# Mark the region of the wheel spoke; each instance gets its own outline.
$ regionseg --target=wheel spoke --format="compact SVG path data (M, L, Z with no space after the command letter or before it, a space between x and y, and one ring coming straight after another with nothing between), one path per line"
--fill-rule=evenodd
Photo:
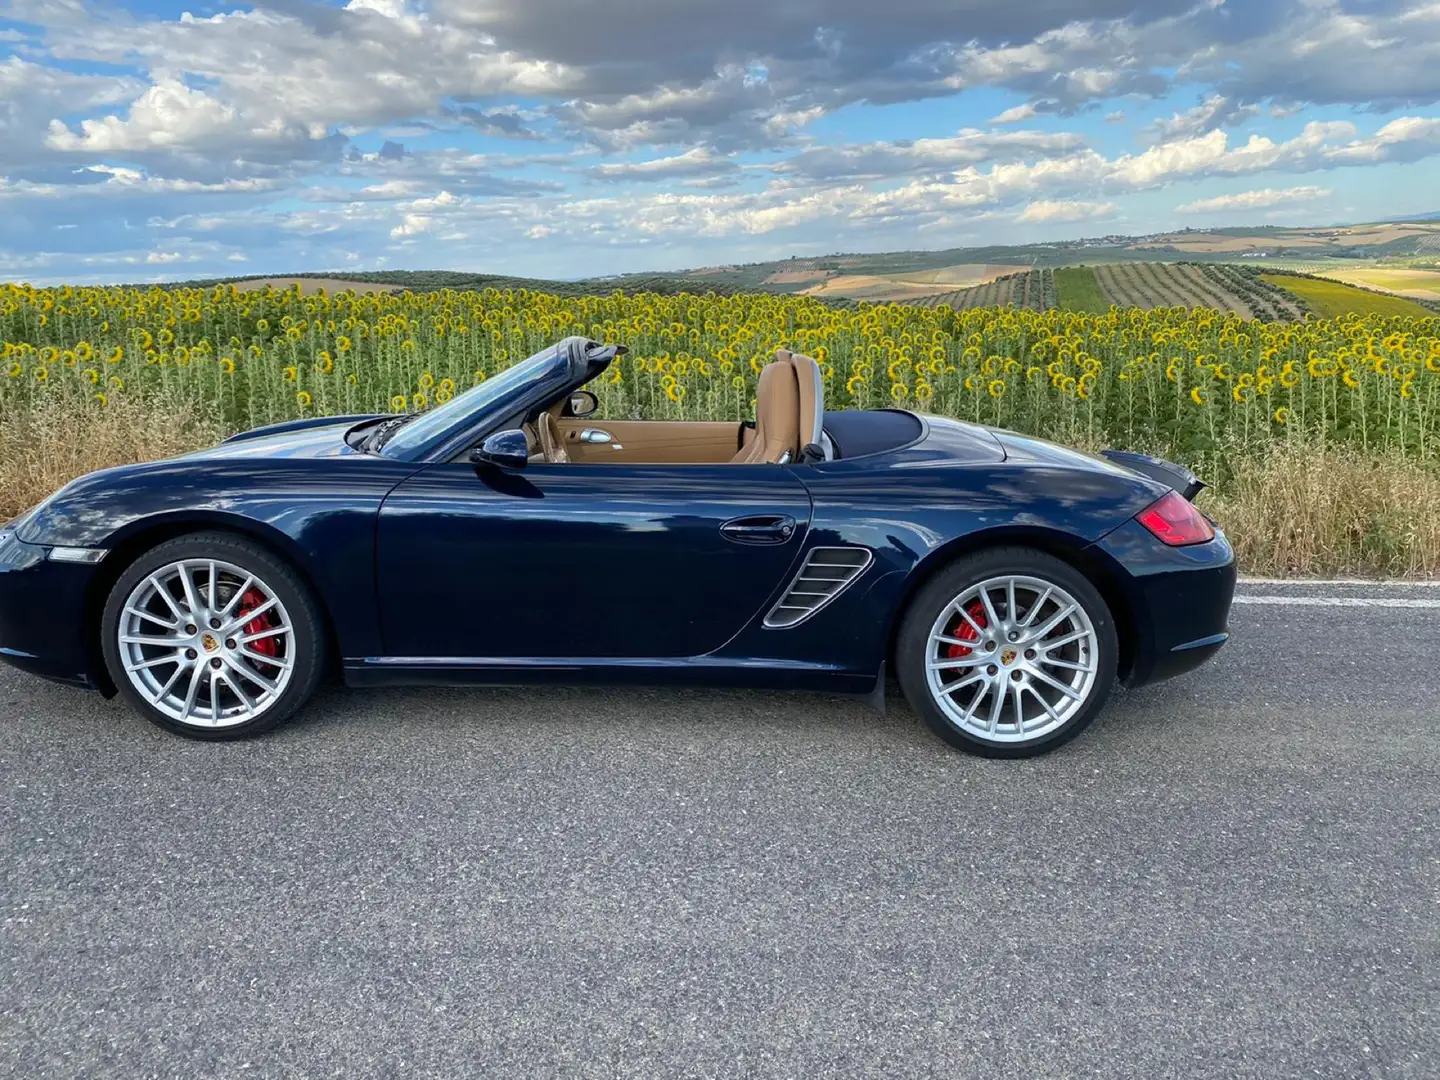
M1022 697L1022 683L1012 683L1010 690L1012 704L1015 716L1015 725L1017 733L1023 733L1025 726L1024 713Z
M229 617L231 613L240 602L254 583L255 579L253 575L247 575L240 586L234 593L231 598L226 604L223 610L219 612L219 617L225 619Z
M152 700L152 704L158 704L171 690L187 669L184 664L177 664L176 668L169 678L154 694Z
M969 648L973 650L980 643L975 641L970 641L941 634L936 636L935 640L942 644Z
M990 598L988 586L982 586L979 593L987 618L990 631L992 634L999 628L1000 620Z
M221 670L220 676L225 682L241 703L247 715L253 715L255 708L255 701L243 689L237 680L232 678L229 667Z
M181 712L181 718L188 720L193 714L199 687L203 677L205 669L204 665L198 663L194 665Z
M1048 620L1041 629L1034 632L1033 637L1042 640L1062 622L1077 610L1076 605L1070 604L1065 606Z
M975 717L979 705L986 695L987 690L982 687L973 697L969 704L965 709L961 721L961 727L966 726Z
M219 698L218 684L220 672L212 668L209 677L211 724L218 724L220 719Z
M289 634L291 628L287 625L272 628L252 634L243 634L238 637L239 643L243 645L252 643L256 641L281 635Z
M161 636L130 634L122 634L120 640L122 644L127 644L174 648L182 639L176 636Z
M973 667L980 661L973 657L950 659L939 661L929 661L928 666L931 671L942 671Z
M1045 641L1036 643L1037 648L1046 653L1069 644L1089 638L1091 634L1090 630L1081 629L1050 641Z
M974 630L979 637L983 638L986 629L982 627L978 623L961 604L957 603L951 606L955 612Z
M991 734L998 732L999 719L1002 712L1006 696L1003 686L992 686L990 692L993 699L988 720L987 731Z
M262 675L248 666L230 661L230 667L243 678L259 686L270 693L278 693L279 689L278 683Z
M1012 624L1016 622L1017 618L1016 596L1015 583L1014 579L1012 578L1006 580L1006 591L1007 603L1006 620Z
M1094 664L1073 662L1064 660L1044 659L1041 663L1046 667L1051 667L1082 672L1087 674L1092 673L1096 670Z
M128 604L124 609L125 614L154 624L170 630L179 630L180 622L165 619L149 611Z
M250 661L282 670L287 670L293 665L290 657L274 657L242 648L238 650L239 655Z
M179 566L179 571L186 602L189 607L192 617L198 618L202 608L195 590L194 583L192 579L189 564L182 562Z
M273 597L223 626L220 633L227 634L265 614L277 606L278 600Z
M1039 669L1032 669L1031 673L1032 677L1037 678L1058 690L1074 701L1083 701L1084 695L1069 685L1055 679Z
M955 683L947 685L943 689L945 694L952 697L958 691L972 685L985 682L988 678L982 673L976 673Z
M146 579L146 583L161 597L177 621L177 626L183 621L184 615L166 585L161 582L156 575L152 574Z
M181 655L177 652L135 663L127 661L124 664L125 670L132 673L153 668L168 663L175 663L180 664L182 660Z
M1021 624L1022 628L1029 628L1033 623L1035 619L1048 601L1053 592L1053 587L1048 587L1039 596L1038 600L1032 605L1028 611L1024 620Z
M1040 702L1051 719L1058 722L1061 718L1049 701L1045 697L1032 687L1027 684L1023 684L1025 689Z

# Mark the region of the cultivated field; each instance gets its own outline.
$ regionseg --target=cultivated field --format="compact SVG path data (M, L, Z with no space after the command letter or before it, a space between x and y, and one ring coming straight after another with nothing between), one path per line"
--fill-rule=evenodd
M1375 289L1421 300L1440 300L1440 271L1424 269L1382 266L1369 268L1339 270L1328 268L1318 272L1320 276L1371 289Z
M1321 278L1266 274L1261 279L1300 298L1308 308L1323 317L1334 317L1355 313L1400 317L1424 317L1434 313L1416 301L1396 296L1384 294Z
M929 307L946 306L956 311L1012 305L1036 311L1045 311L1057 306L1053 270L1037 270L1014 273L1012 267L1009 274L995 278L981 285L939 294L914 301L917 306Z
M779 346L807 352L821 361L830 408L910 407L1079 443L1151 450L1191 465L1216 484L1215 507L1239 532L1254 562L1275 570L1318 568L1428 573L1440 568L1440 524L1403 508L1440 502L1435 466L1440 437L1440 317L1374 314L1294 323L1244 320L1237 313L1176 306L1112 309L1095 270L1076 268L1011 276L984 287L1008 291L1009 307L867 305L842 310L805 296L645 294L569 297L515 290L303 295L299 289L0 289L0 521L81 471L205 445L228 432L303 416L422 410L434 406L568 333L627 343L634 349L598 383L604 417L734 419L752 415L757 373ZM1304 558L1296 554L1296 514L1277 520L1266 506L1305 491ZM1146 304L1161 293L1158 277L1111 283ZM1189 275L1189 288L1209 288L1203 275Z

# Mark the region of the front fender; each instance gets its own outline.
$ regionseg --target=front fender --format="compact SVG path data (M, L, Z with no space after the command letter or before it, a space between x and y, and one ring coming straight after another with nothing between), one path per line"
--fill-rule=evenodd
M342 652L347 655L378 655L381 650L375 596L375 535L379 507L387 493L416 467L384 458L357 456L345 461L298 459L180 459L95 473L72 482L21 522L19 538L33 545L106 549L102 564L112 582L131 559L161 540L187 532L216 528L229 529L266 542L310 580L331 620Z

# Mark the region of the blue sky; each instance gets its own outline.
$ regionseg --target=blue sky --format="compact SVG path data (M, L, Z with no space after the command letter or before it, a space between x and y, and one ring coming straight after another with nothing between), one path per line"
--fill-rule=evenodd
M848 251L951 247L1220 225L1327 223L1391 218L1440 209L1440 1L1418 0L887 0L281 0L234 5L76 0L0 0L0 281L136 281L313 270L442 268L566 277Z

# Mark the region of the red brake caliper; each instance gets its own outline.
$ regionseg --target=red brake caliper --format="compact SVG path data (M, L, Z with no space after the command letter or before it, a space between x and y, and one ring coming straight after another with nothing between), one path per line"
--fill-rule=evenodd
M974 621L974 625L962 617L957 617L947 635L962 641L979 641L979 635L975 627L988 628L983 602L977 599L966 609L969 616ZM952 659L962 659L972 654L972 649L964 645L950 644L947 648L947 658Z
M251 611L265 603L265 598L258 590L252 589L243 594L238 617L243 618ZM243 633L247 635L261 633L274 627L270 612L266 612L246 623L243 628ZM276 657L278 653L277 637L272 636L250 642L248 647L255 652L268 657Z

